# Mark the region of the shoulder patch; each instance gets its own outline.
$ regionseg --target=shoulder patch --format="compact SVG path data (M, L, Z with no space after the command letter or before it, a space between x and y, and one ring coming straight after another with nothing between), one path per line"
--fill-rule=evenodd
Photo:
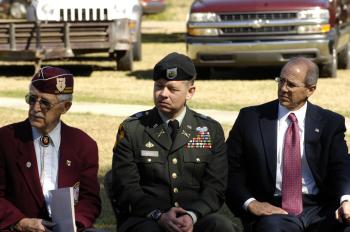
M117 147L117 146L125 137L125 133L123 124L120 124L118 129L117 136L113 149L113 151L115 151Z
M145 111L142 111L134 114L128 117L125 121L131 121L139 119L148 115L149 115L149 110Z

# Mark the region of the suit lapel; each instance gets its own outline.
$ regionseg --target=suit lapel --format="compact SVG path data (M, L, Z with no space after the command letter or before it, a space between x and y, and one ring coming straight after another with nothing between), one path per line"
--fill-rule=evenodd
M28 187L33 195L39 206L41 207L44 201L44 198L40 182L36 157L33 141L31 129L30 125L28 120L26 120L23 127L18 132L21 136L23 140L19 145L18 150L19 148L19 155L17 161L17 165L26 182Z
M318 141L323 129L322 117L315 106L309 102L308 103L305 119L305 130L304 145L306 158L309 166L316 181L321 179L318 173L319 173L317 165L318 161L318 154L314 153L315 149L313 149L311 145L315 143L310 141Z
M177 135L172 146L171 151L172 152L182 147L189 142L194 133L193 132L195 127L196 126L192 123L196 121L193 116L193 112L188 108L187 107L185 116L182 122Z
M166 128L165 128L164 124L159 115L156 108L154 108L150 113L150 115L145 122L141 122L145 124L145 130L153 140L157 142L160 146L164 147L166 150L170 150L172 142L170 137L168 133L168 129Z
M274 101L266 107L261 110L260 124L262 139L265 151L267 166L274 184L276 180L277 150L276 152L277 146L277 129L278 107L278 101Z

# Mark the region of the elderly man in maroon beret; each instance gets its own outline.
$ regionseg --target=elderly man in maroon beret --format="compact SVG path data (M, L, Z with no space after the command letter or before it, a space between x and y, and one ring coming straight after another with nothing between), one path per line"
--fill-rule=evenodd
M32 78L28 93L24 99L29 105L28 118L24 121L5 126L0 129L0 231L50 231L55 225L51 221L51 190L67 187L73 187L75 206L75 219L77 231L87 231L96 230L91 228L101 209L101 204L99 194L99 186L97 177L98 169L98 150L96 142L85 133L77 128L69 127L60 120L61 115L66 113L72 105L73 83L73 75L64 69L53 67L44 67Z

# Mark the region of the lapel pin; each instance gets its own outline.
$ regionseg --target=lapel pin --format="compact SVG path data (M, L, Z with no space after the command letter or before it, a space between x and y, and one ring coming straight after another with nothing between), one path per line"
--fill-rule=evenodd
M181 133L183 135L187 137L188 138L191 136L183 130Z
M191 130L192 128L192 126L191 125L187 125L187 128Z
M315 132L319 133L321 131L317 128L315 128Z
M66 160L66 164L69 168L71 165L71 161L70 160Z
M155 124L154 123L153 128L156 128L158 125L159 124Z
M165 131L163 129L159 132L158 137L158 138L163 134L165 134Z
M29 168L31 167L31 162L27 161L29 162L26 162L26 167Z
M144 145L148 148L150 148L154 147L154 144L149 141L149 142Z

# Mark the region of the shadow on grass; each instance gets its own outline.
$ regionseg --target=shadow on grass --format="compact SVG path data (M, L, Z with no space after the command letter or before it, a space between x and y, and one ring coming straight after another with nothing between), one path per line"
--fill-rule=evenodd
M109 67L96 65L80 64L48 64L44 63L41 67L48 66L54 66L62 68L70 71L74 76L79 77L90 77L93 71L112 71L116 69L113 66ZM35 69L34 65L4 65L0 66L0 76L9 77L23 77L25 78L30 77L34 75ZM97 57L92 59L91 58L87 59L83 59L85 60L94 61L100 61L102 60Z
M196 78L199 80L265 80L272 79L279 75L280 67L250 67L248 68L213 68L205 75ZM144 70L140 70L129 72L127 76L135 77L137 79L152 80L153 76L153 70L149 69Z
M172 33L168 34L162 33L148 33L146 34L142 34L142 42L145 43L177 43L179 42L184 43L185 41L185 34L183 33Z

